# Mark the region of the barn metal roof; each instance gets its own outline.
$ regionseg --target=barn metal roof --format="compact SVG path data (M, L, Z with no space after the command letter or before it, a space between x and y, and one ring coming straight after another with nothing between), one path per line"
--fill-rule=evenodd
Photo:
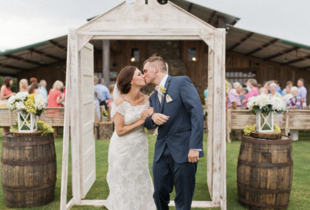
M226 47L227 51L231 51L254 57L295 67L301 69L310 70L310 46L305 45L253 32L241 29L234 26L235 22L240 19L235 17L186 1L180 0L170 0L175 4L198 17L209 24L214 24L218 16L221 16L225 18L227 24ZM0 52L0 75L5 75L16 76L19 71L28 71L35 68L49 65L63 61L66 61L67 39L67 35L63 36L41 42L26 46L10 50L4 52ZM95 45L95 49L100 50L102 49L102 42L94 40L90 42Z

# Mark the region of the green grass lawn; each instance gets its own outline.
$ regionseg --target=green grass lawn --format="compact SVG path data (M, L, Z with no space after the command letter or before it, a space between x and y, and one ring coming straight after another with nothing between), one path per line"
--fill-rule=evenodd
M310 153L310 133L306 132L300 132L300 140L297 142L293 142L294 166L293 186L291 192L289 210L302 210L309 209L310 203ZM109 141L107 140L96 140L96 151L97 179L87 196L86 199L106 199L108 195L109 191L106 180L107 169L108 167L107 161ZM238 153L239 153L240 141L233 139L232 143L227 144L227 204L228 210L238 210L245 209L238 203L237 196L236 172ZM62 138L55 138L55 144L57 155L57 180L55 192L55 200L48 205L30 209L37 210L50 210L59 209L60 196L61 176L62 148ZM194 200L211 200L207 189L206 164L206 156L201 159L198 165L197 178ZM149 143L149 164L151 169L154 146L156 138L152 135L148 135ZM107 209L103 207L81 206L75 206L71 209L78 209L89 210L91 209L98 210ZM0 185L0 209L10 209L5 206L2 188ZM71 183L71 172L69 172L68 196L67 197L68 201L72 198ZM204 137L204 151L207 151L206 134ZM0 137L1 144L0 152L2 149L2 129L0 129ZM195 208L195 210L202 210L207 208ZM176 195L172 192L171 199ZM176 210L172 206L170 210ZM216 210L220 208L212 208Z

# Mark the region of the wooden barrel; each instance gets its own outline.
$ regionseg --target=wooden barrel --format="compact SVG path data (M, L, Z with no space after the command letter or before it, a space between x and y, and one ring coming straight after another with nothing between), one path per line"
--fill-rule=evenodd
M24 134L11 133L4 136L2 144L1 167L1 178L4 197L6 206L12 208L20 208L40 206L47 204L54 199L54 195L56 179L56 157L53 134L50 134L45 136L41 136L42 132Z
M292 186L293 168L292 141L290 138L283 136L282 139L276 140L269 140L243 136L239 154L237 172L238 200L243 206L249 209L266 209L270 210L275 209L286 209L289 204L290 191Z

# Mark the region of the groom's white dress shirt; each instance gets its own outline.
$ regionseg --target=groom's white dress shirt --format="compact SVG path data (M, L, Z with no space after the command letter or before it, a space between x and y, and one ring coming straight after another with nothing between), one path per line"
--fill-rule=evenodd
M158 87L157 85L156 88L158 92L158 97L160 102L161 102L162 94L163 94L160 89L159 87L162 85L164 88L168 77L167 73L166 75L161 81ZM201 149L200 149L195 149L193 150L202 151Z

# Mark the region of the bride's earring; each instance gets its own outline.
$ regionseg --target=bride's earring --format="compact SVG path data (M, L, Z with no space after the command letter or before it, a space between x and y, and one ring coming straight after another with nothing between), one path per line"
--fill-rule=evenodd
M133 83L130 84L133 85Z

